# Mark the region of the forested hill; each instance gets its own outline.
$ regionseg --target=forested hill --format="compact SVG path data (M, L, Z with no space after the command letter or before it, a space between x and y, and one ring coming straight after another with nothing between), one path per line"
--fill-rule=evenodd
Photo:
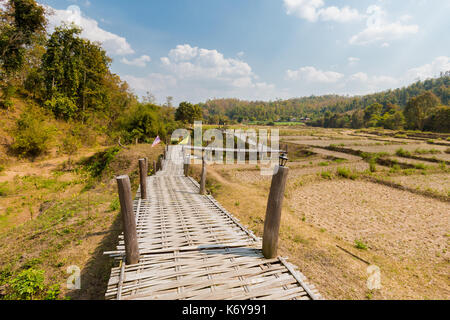
M267 122L278 121L288 121L293 118L310 118L314 120L320 120L326 115L330 117L330 114L352 114L358 110L363 110L376 103L380 104L385 108L389 105L405 109L408 103L412 99L430 90L439 100L438 105L443 105L448 106L450 103L450 71L448 71L437 78L424 81L419 81L407 87L363 96L347 97L335 95L315 96L285 100L279 100L270 102L254 101L251 102L234 99L228 99L210 100L200 106L203 108L204 118L213 123L226 120L241 122L263 121Z

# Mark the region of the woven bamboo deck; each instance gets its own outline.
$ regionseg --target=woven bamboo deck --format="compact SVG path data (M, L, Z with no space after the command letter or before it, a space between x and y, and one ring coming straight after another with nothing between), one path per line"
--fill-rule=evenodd
M301 300L322 299L317 291L296 268L281 257L270 260L264 259L261 250L261 240L243 226L212 197L199 195L199 184L191 178L183 176L183 152L180 146L170 146L162 171L147 179L149 196L147 200L140 199L139 190L134 202L140 257L139 265L125 265L123 234L119 238L119 243L116 251L106 253L119 261L119 266L112 269L105 298L121 300L223 300L228 299L237 300L254 299L275 300Z

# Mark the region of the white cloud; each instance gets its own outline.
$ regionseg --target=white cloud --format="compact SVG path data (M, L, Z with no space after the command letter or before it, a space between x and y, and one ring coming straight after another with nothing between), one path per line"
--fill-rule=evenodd
M362 19L362 17L358 11L347 6L340 9L334 6L332 6L319 10L318 14L321 19L325 21L332 21L339 22L343 23Z
M144 77L136 77L131 75L127 75L122 77L129 85L137 91L141 93L146 93L148 90L154 94L163 90L167 88L175 87L177 84L177 79L171 75L167 75L156 73L152 73Z
M338 81L344 77L343 74L331 71L324 71L318 70L310 65L306 67L302 67L297 70L287 70L286 75L289 80L304 80L311 83L334 83Z
M440 75L440 72L450 71L450 57L445 56L441 56L434 59L431 63L418 67L408 70L406 78L411 81L416 79L425 80L429 78L435 77Z
M399 80L389 76L370 76L365 73L361 72L359 72L350 76L348 80L351 81L358 81L363 84L375 90L379 88L384 87L388 88L396 85L399 84Z
M125 38L107 31L99 27L97 21L83 15L79 7L75 5L71 5L65 10L57 10L49 7L54 14L52 14L48 17L49 23L49 31L52 32L55 27L65 23L69 24L73 23L79 26L83 29L81 36L90 40L100 42L105 50L112 55L123 55L132 54L135 52Z
M353 9L348 6L341 8L334 6L325 7L324 8L325 4L323 0L284 0L284 5L286 9L286 13L289 15L294 15L298 17L309 21L314 22L318 20L339 22L343 23L363 19L362 15L359 13L357 9Z
M164 101L166 96L173 96L176 103L185 100L197 102L216 97L232 97L244 99L256 99L267 100L275 98L275 86L259 80L247 63L241 60L226 57L218 51L194 47L188 44L184 44L170 50L167 56L160 59L164 73L153 73L145 77L125 76L124 79L141 95L148 91L152 92L159 101Z
M129 60L126 58L125 57L121 59L121 62L128 65L140 67L146 67L147 63L151 61L151 58L147 55L142 55L141 57L133 59L134 60Z
M367 20L367 25L365 29L352 37L349 41L350 44L364 45L382 42L382 46L385 47L389 45L388 41L400 39L405 36L415 34L419 31L419 27L417 25L409 24L405 24L401 21L393 22L388 22L386 18L386 13L380 6L372 5L367 10L368 17Z
M240 86L246 83L250 86L254 83L247 80L255 77L250 66L243 61L230 58L226 59L221 53L216 50L209 50L196 47L192 47L188 44L183 45L179 45L174 49L170 50L168 57L161 58L163 65L170 71L177 75L178 78L219 79L232 84L235 83Z

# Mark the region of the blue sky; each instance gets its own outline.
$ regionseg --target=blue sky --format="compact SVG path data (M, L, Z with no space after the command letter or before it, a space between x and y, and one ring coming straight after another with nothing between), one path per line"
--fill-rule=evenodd
M318 0L129 0L39 0L53 10L50 19L50 29L63 21L74 22L84 28L84 37L101 42L113 60L112 70L129 83L137 95L141 96L150 90L162 104L168 96L173 96L176 103L183 101L200 102L212 98L231 97L254 100L267 100L333 93L348 95L364 94L404 86L414 81L439 75L440 71L450 70L450 43L448 34L450 29L450 0L362 0L358 1Z

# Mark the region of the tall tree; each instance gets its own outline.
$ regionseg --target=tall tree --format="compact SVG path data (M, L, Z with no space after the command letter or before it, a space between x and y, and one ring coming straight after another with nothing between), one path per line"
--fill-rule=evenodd
M26 61L26 55L36 40L44 36L47 22L45 16L45 11L43 7L37 4L35 0L11 0L7 1L3 0L1 3L4 8L0 13L0 81L2 85L5 100L9 99L8 88L12 85L12 81L14 77L23 67Z
M416 97L409 100L405 109L405 116L409 125L415 129L423 130L427 117L430 116L434 108L437 107L440 101L432 92L428 91Z
M56 115L67 119L75 117L84 121L88 111L100 111L107 107L105 101L106 90L104 80L108 74L111 61L99 44L80 38L81 29L73 25L67 26L57 27L47 42L47 50L43 57L43 61L42 65L46 90L46 94L48 101L47 106L59 106L54 111ZM71 106L71 109L64 110L64 105ZM76 110L71 110L74 105Z
M175 113L175 120L184 122L185 123L193 124L194 121L198 120L202 120L202 111L200 107L187 102L181 102Z

